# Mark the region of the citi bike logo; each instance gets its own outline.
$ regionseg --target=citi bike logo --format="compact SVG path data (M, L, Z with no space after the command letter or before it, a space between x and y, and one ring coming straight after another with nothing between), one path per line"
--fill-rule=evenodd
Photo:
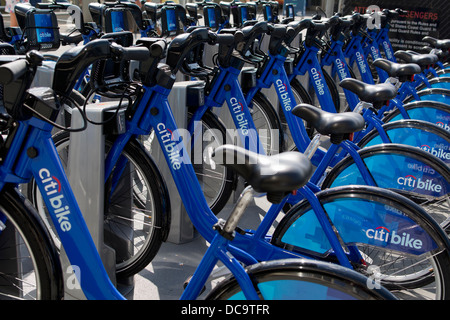
M366 73L366 64L364 62L364 55L359 52L356 52L356 57L358 64L360 67L360 73Z
M245 117L244 112L244 107L242 103L238 101L235 97L231 97L230 101L232 108L232 110L238 122L238 127L241 131L243 135L248 135L249 131L248 122Z
M450 152L447 152L440 148L436 147L431 147L428 145L421 145L420 148L421 149L443 160L449 160L450 158Z
M275 82L278 91L280 95L282 104L284 109L287 111L290 111L292 107L291 104L291 100L287 91L286 85L279 79Z
M437 125L442 128L446 130L446 131L450 131L450 126L444 123L444 122L439 121L435 123L437 124L435 125Z
M38 35L42 38L48 38L52 37L52 34L49 32L42 32Z
M63 194L61 194L61 184L59 180L54 176L52 176L49 170L45 168L41 168L38 174L42 184L43 184L43 189L48 197L51 208L47 208L52 211L51 213L56 216L60 229L64 232L71 230L71 223L69 219L70 211L68 206L63 204L67 203L66 202Z
M347 74L345 68L344 62L342 62L339 58L335 60L335 64L336 64L339 75L339 76L341 80L347 78Z
M416 178L416 177L412 175L408 175L406 176L397 178L397 183L400 185L418 189L430 191L435 192L441 192L442 188L442 186L436 183L433 183L433 180L429 179L422 180L421 178Z
M312 68L311 71L313 81L315 84L319 95L323 95L325 93L324 90L324 86L323 82L322 75L316 68Z
M163 146L169 158L170 166L175 170L180 169L181 165L180 153L176 143L173 139L173 134L171 130L167 128L164 123L159 123L156 127L162 142L162 146Z
M374 46L371 46L371 50L373 57L374 60L380 58L378 49Z
M393 57L390 46L389 45L387 42L388 41L383 41L382 44L383 45L386 56L389 60L393 58Z
M408 248L417 249L421 249L423 245L422 240L414 238L409 233L405 232L398 234L395 230L391 232L389 229L383 226L380 226L374 229L370 229L366 230L365 235L366 233L367 238L380 241L386 244L390 244L397 245Z

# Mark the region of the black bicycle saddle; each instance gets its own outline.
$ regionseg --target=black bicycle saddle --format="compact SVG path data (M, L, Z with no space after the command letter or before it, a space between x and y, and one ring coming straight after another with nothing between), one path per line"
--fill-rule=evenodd
M442 40L434 38L429 36L426 36L421 40L428 43L433 47L439 49L445 50L450 49L450 39L442 39Z
M283 199L285 195L304 186L309 180L313 172L313 168L308 158L300 152L285 152L270 156L259 154L234 145L222 145L214 150L212 157L213 160L232 169L244 178L253 188L257 192L267 193L267 199L273 203L278 203Z
M397 95L397 90L392 84L388 83L372 84L368 84L356 79L351 78L347 78L340 81L340 86L353 92L359 97L361 101L372 103L375 108L381 108L388 101L396 97Z
M402 50L400 50L395 52L394 56L397 58L401 59L408 63L414 63L419 65L422 69L422 70L426 68L426 67L435 63L438 61L438 57L434 54L419 54Z
M347 135L362 130L365 125L365 119L358 113L351 112L333 113L328 112L308 104L298 104L292 111L293 114L303 119L312 125L320 134L327 135Z
M404 64L393 62L383 58L379 58L373 62L373 66L377 67L387 72L390 77L398 77L402 82L409 78L410 79L414 74L418 74L422 71L419 65L412 63L408 63Z

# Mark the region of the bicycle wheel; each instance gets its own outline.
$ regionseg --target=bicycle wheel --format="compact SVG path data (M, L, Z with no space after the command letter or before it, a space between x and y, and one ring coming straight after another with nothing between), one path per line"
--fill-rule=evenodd
M450 106L444 103L435 101L417 101L406 104L403 106L408 115L412 119L423 120L437 125L443 128L448 131L450 131ZM390 112L383 118L383 122L386 123L405 119L400 112L400 110L396 108Z
M256 286L260 297L265 300L375 300L394 299L394 296L382 287L373 291L367 287L367 278L356 272L339 266L314 260L292 259L285 259L259 263L251 266L246 269ZM236 279L232 277L220 283L207 297L207 299L218 300L245 300L245 297Z
M385 144L360 149L359 153L365 165L377 186L386 189L390 189L405 196L421 206L445 230L449 230L450 178L450 171L448 166L437 158L418 148L404 145L392 144ZM351 157L346 157L329 172L322 185L322 189L355 184L362 185L366 184L354 161Z
M373 280L372 285L378 284L385 287L401 299L450 299L450 245L447 236L432 218L418 205L395 192L374 187L364 186L347 186L320 191L317 196L336 234L354 269ZM278 225L272 238L272 243L285 249L297 252L323 260L337 262L336 258L315 214L308 201L302 201L293 207Z
M253 98L250 105L249 105L251 116L262 143L265 151L267 155L280 153L284 150L285 136L284 128L280 119L280 118L272 105L264 95L259 91Z
M62 299L64 293L61 266L58 255L47 231L41 222L35 210L18 191L11 186L5 186L0 194L0 290L0 300L28 299L51 300Z
M395 143L408 145L419 148L437 157L448 165L450 165L450 154L448 149L450 144L450 132L431 123L424 121L412 119L414 120L400 120L384 124L383 129L389 138L390 142ZM374 129L363 137L357 145L362 148L383 143L378 131Z
M404 104L416 101L433 101L440 102L445 104L449 104L450 102L450 90L437 88L427 88L429 89L425 89L418 91L417 92L417 96L418 94L420 100L415 100L413 96L408 96L410 97L405 98L403 102Z
M165 184L155 164L142 147L136 140L130 140L122 152L122 157L129 165L128 170L123 170L117 184L112 186L109 179L105 187L104 240L106 244L115 250L116 258L116 277L129 277L140 271L148 265L157 253L161 245L167 238L170 226L170 203ZM52 137L63 165L66 168L70 142L70 133L62 131ZM30 185L28 196L34 203L50 229L54 230L53 225L34 181ZM114 142L114 137L107 136L105 140L105 151L107 152ZM52 232L55 242L59 243L56 232Z
M211 155L215 148L231 140L227 135L225 127L215 114L208 110L203 116L201 120L201 128L196 127L196 133L202 136L193 137L190 142L190 149L192 150L191 159L197 178L200 183L204 195L210 208L214 214L218 214L227 203L237 183L237 178L233 170L224 166L216 165L211 159ZM188 122L192 117L192 113L188 112ZM191 144L194 140L194 145Z

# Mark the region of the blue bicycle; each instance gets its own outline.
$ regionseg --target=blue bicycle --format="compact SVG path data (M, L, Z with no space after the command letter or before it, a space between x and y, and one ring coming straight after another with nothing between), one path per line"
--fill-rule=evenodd
M158 59L153 59L151 65L149 62L145 64L146 68L141 73L141 79L155 89L158 94L154 96L151 94L146 95L141 91L142 104L132 104L127 114L131 115L130 121L127 132L111 140L112 144L107 159L107 167L114 168L114 163L120 163L113 172L118 176L111 176L111 181L119 181L122 167L126 161L122 158L123 146L136 143L133 137L147 134L156 128L155 134L158 138L158 129L161 136L159 140L162 145L170 145L169 149L173 148L175 143L171 143L169 132L176 132L176 126L167 123L153 122L151 121L167 121L166 116L161 119L157 117L162 111L147 109L151 107L142 101L151 97L149 103L158 97L159 100L154 101L156 107L160 107L166 104L165 96L169 93L168 91L174 78L167 78L170 69L174 73L179 70L192 49L203 42L198 42L198 38L203 39L205 43L209 38L204 34L206 30L202 29L197 29L191 34L187 34L177 37L177 41L171 43L171 50L169 50L166 60L170 66L169 70L164 68L159 73L157 67ZM241 236L236 235L240 248L245 248L246 251L252 252L259 261L275 258L298 256L296 253L276 249L272 247L267 248L268 245L266 236L270 226L274 221L283 206L286 202L285 203L274 206L266 216L264 223L255 233L251 232ZM208 226L202 226L206 221L199 221L199 217L194 214L201 206L203 212L211 212L193 200L199 198L198 194L192 193L190 198L186 193L184 189L180 189L180 194L187 209L191 214L191 219L198 230L208 239L212 239L211 231ZM332 246L325 255L323 252L319 254L313 250L305 250L307 252L311 251L313 258L328 259L339 262L350 267L353 264L345 261L349 259L345 251L340 250L339 240L336 239L328 241ZM180 188L187 188L191 192L197 192L192 190L193 180L198 181L198 179L190 174L188 181L180 172L175 172L175 181ZM240 38L245 40L245 35L241 36L230 36L227 43L222 43L222 47L226 53L235 45L233 41ZM357 190L369 190L370 188L360 186L354 189L345 189L350 192L346 196L352 197L359 193ZM306 191L302 191L302 196L317 204L314 194ZM166 154L167 161L171 164L178 159L177 153L170 152L170 154ZM402 266L401 276L391 278L397 282L397 287L403 285L401 279L405 276L403 267ZM354 256L349 257L357 263L362 261L358 256L357 252L364 249L353 249ZM327 237L332 237L333 232L325 224L326 219L320 218L325 227ZM61 88L57 91L70 91L70 83L75 80L71 77L69 82L64 84L64 88ZM283 29L277 28L274 34L276 36L281 36L281 40L275 37L280 42L284 36ZM231 100L231 85L234 78L228 78L230 85L230 90L226 91L225 97ZM156 85L162 81L166 82L169 88L163 89ZM74 62L73 57L67 56L68 64L78 67ZM151 43L157 40L142 40L142 44L146 44L151 47ZM214 223L215 217L208 216L206 223ZM182 160L189 159L189 153L184 150ZM249 263L254 260L244 256L239 258ZM308 187L316 192L320 191L310 183ZM380 191L386 196L391 197L394 195L386 191ZM414 286L411 280L413 276L409 275L410 288ZM290 228L290 224L286 223L283 228L286 230ZM252 27L256 30L262 26L257 24ZM158 74L158 81L154 78L154 74ZM163 53L164 49L158 49L157 52ZM64 74L65 79L69 77L70 74ZM306 252L302 251L301 250L300 257ZM255 238L259 243L255 246ZM384 252L385 256L393 256ZM314 208L320 211L320 206ZM115 159L122 159L123 163ZM57 80L55 83L63 84ZM251 30L247 30L249 36ZM381 254L383 250L376 252ZM243 178L249 179L248 175ZM231 72L227 75L231 77ZM385 272L391 273L387 269ZM406 270L407 274L411 270ZM433 274L429 280L435 276ZM163 96L158 95L162 92ZM361 201L364 203L367 199ZM390 261L387 265L391 265Z
M160 144L164 146L174 146L173 141L179 141L177 134L177 128L170 114L166 114L168 107L166 97L173 82L173 74L177 72L192 49L201 43L205 43L210 41L211 34L205 29L198 29L189 34L178 36L170 44L167 54L166 61L171 68L162 67L160 70L157 66L158 59L154 59L152 65L156 73L149 73L147 69L142 70L142 75L146 75L142 84L148 84L152 90L151 100L147 100L144 94L140 103L135 103L129 111L133 116L128 125L129 130L124 134L118 136L111 148L106 159L106 163L117 163L123 146L133 140L133 136L145 134L156 128L155 134ZM352 267L353 263L360 263L366 259L361 258L361 251L370 256L364 244L354 247L347 252L341 248L340 241L329 226L320 205L317 200L315 192L319 191L312 183L308 183L306 188L300 189L298 193L310 203L323 231L329 245L325 250L327 253L306 249L285 250L285 245L274 247L268 244L267 232L287 200L284 193L279 190L279 186L275 186L273 192L268 192L268 199L275 203L267 213L263 222L255 231L248 231L236 234L236 246L240 249L232 252L237 258L247 264L259 261L298 256L303 257L310 254L314 258L336 261L345 266ZM215 224L217 219L211 212L208 205L202 200L198 203L197 199L205 199L199 195L200 189L194 172L190 166L182 166L183 162L190 163L189 152L178 142L179 152L175 152L171 149L162 148L183 202L193 223L199 232L209 241L214 236L211 229L211 224ZM414 280L414 275L410 274L411 270L403 266L394 277L386 276L387 282L398 289L406 284L402 281L408 278L406 287L410 288L423 283L422 272L413 272L419 277ZM360 186L353 188L341 188L348 191L342 193L343 197L363 197L359 205L367 201L363 194L373 188ZM242 162L242 153L235 155L241 161L234 161L231 165L226 164L241 175L252 185L253 171L242 170L232 164ZM221 45L227 50L241 37L235 35L225 35L221 37L222 41ZM163 54L162 44L155 45L154 40L146 43L156 52ZM287 230L295 230L295 224L287 223L279 231L279 235L285 234ZM359 130L360 120L345 129L349 133L353 130ZM389 198L399 196L385 190L375 189ZM214 162L220 165L222 156L214 157ZM173 132L173 140L167 140L167 132ZM271 243L276 243L284 238L274 237ZM337 125L343 123L345 119L335 119ZM383 252L384 257L392 257L391 253ZM392 269L381 269L385 272L390 273ZM233 154L235 151L228 151L224 155ZM377 255L385 250L378 248ZM385 218L370 216L376 220ZM240 251L248 252L253 258ZM387 263L392 268L392 260ZM432 278L437 276L425 273ZM358 115L351 114L350 119ZM151 78L148 74L155 74ZM415 222L417 218L411 217ZM196 214L203 211L202 215Z
M31 52L26 59L16 60L0 67L2 84L26 94L6 104L11 116L4 127L13 128L2 143L2 158L0 183L1 243L11 244L15 237L8 236L8 232L17 230L30 256L31 268L9 271L2 262L2 279L12 280L1 286L2 297L17 298L60 299L62 294L61 269L54 245L33 208L28 205L15 187L34 176L52 213L52 217L62 243L71 263L79 268L82 276L77 278L87 299L124 299L109 280L67 180L51 137L52 124L59 113L59 103L54 91L48 88L28 89L34 73L35 63L39 63L39 55ZM367 278L347 268L317 261L293 259L257 263L250 255L234 247L235 228L244 211L242 207L237 207L225 223L217 220L208 229L211 245L184 293L181 299L195 299L215 264L219 259L227 266L235 277L219 285L209 297L215 299L392 299L393 295L381 286L369 289L367 285ZM234 163L233 167L253 176L271 169L274 165L283 164L284 170L273 176L269 185L264 175L253 180L252 184L263 192L288 193L306 184L312 169L305 157L298 153L287 153L276 157L264 157L259 165ZM106 40L95 40L84 46L82 50L69 50L59 60L55 70L56 75L68 76L66 62L90 56L94 50L99 58L108 58L144 60L149 53L141 48L124 48L111 44ZM172 165L175 181L198 193L199 198L190 198L186 205L197 203L196 211L209 210L196 181L194 172L189 163L175 163L170 161L174 157L168 153L164 154ZM150 109L158 127L172 128L175 124L166 100L157 99L157 104L151 103ZM239 156L258 157L253 153L246 153L234 147L229 148L217 149L217 157L222 152L236 152ZM245 269L232 254L256 263ZM166 97L168 88L155 85L152 92ZM24 293L21 279L26 279L27 285L37 285ZM162 67L159 77L171 79ZM2 257L16 257L6 252L2 245ZM71 76L72 87L80 74ZM68 89L64 85L58 85L60 90ZM9 86L19 83L24 85L20 87ZM215 41L210 34L207 41ZM137 104L138 109L148 103ZM163 147L165 142L157 135ZM184 185L190 180L193 185ZM210 211L209 217L215 217ZM143 86L144 90L151 87Z
M398 15L398 11L384 13L380 30L376 29L367 32L361 32L361 29L365 29L366 23L359 14L355 14L350 17L344 17L347 24L354 24L350 26L335 26L331 36L330 48L323 57L322 63L326 65L332 65L332 73L338 75L340 80L350 77L355 78L354 72L347 65L344 57L350 58L350 65L357 64L362 79L365 83L374 84L373 74L366 60L367 56L372 55L373 65L380 75L380 81L384 82L388 76L396 79L399 94L396 98L391 100L389 106L385 106L378 114L384 123L405 119L415 119L427 121L442 127L448 131L447 123L450 118L448 110L448 92L442 89L433 88L420 91L416 90L417 85L424 77L421 71L429 69L430 64L436 63L436 55L419 55L415 54L413 58L409 52L400 51L394 54L387 34L389 27L389 21ZM359 100L349 90L344 90L350 110L354 109ZM403 65L396 63L396 55L400 55L408 62L417 64L420 68ZM380 59L379 43L381 43L387 59ZM343 49L345 44L345 55L339 54ZM369 42L365 47L359 43ZM356 61L354 57L360 57ZM409 67L410 71L406 71Z

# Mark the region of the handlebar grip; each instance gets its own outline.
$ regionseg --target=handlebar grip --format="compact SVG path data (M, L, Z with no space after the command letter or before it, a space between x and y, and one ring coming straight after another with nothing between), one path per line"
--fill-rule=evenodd
M398 14L403 15L409 14L408 13L408 11L406 10L404 10L400 8L396 8L395 10Z
M0 84L6 85L18 79L26 73L28 66L28 62L24 59L20 59L0 66Z
M144 61L150 57L150 53L148 48L141 46L137 46L139 47L123 47L121 57L126 60L131 60Z
M216 40L215 42L220 45L230 45L236 42L242 41L243 37L243 36L242 32L238 31L237 31L233 34L235 35L229 34L225 34L227 33L221 34L217 34Z
M157 41L150 46L150 55L153 57L158 58L162 58L164 57L167 46L167 45L166 41L162 40L158 40L160 41Z
M69 36L60 34L60 38L63 44L77 44L83 41L83 38L81 34L78 34L73 36Z
M328 22L330 26L332 26L338 24L340 21L340 17L337 15L333 15L335 16L330 17L327 22Z

